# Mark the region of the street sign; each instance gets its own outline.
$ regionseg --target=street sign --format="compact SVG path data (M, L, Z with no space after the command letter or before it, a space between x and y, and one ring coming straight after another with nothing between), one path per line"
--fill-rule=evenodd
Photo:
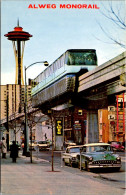
M108 106L108 111L115 111L115 106Z
M63 135L63 124L62 120L56 120L56 135L60 135L59 136Z
M75 121L74 128L76 130L81 130L81 123L79 121Z
M108 120L115 120L115 115L113 114L109 114L108 116Z
M123 102L123 98L118 98L118 102Z

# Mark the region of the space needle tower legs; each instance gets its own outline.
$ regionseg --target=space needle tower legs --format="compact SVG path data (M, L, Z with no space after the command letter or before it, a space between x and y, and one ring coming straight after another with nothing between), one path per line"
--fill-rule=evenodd
M15 30L11 31L4 35L4 36L8 38L8 40L12 41L14 53L16 65L16 71L15 84L19 85L20 87L20 97L21 95L21 85L24 85L23 72L23 59L24 51L25 41L28 41L32 35L31 35L27 32L23 31L23 28L19 26L19 21L18 19L17 26L13 29ZM19 114L21 111L21 101L19 104ZM25 130L25 141L26 139L26 128ZM24 153L26 153L26 151L24 148ZM15 106L15 110L16 112L16 108Z

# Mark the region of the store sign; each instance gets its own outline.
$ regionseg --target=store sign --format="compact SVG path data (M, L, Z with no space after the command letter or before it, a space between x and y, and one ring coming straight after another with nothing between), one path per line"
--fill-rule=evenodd
M118 98L118 102L123 102L123 98Z
M63 135L63 124L62 120L56 120L56 135L60 135L58 136Z
M79 121L75 121L74 128L76 130L81 130L81 123Z
M110 114L109 116L108 114L108 120L115 120L115 115L114 114Z
M108 106L108 111L115 111L115 106Z

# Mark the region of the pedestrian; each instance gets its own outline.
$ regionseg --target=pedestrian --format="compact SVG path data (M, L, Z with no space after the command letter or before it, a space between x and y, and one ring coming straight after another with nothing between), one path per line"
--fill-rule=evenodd
M10 147L10 157L12 158L12 162L16 163L16 159L18 156L18 144L17 146L16 141L13 141L12 145Z
M6 141L4 137L2 137L2 158L6 158L7 149L6 142Z

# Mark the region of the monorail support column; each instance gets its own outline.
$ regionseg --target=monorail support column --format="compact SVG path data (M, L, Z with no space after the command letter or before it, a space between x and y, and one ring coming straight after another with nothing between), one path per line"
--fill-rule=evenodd
M99 138L98 123L98 110L88 110L87 113L87 122L86 137L86 143L92 143L99 142Z

